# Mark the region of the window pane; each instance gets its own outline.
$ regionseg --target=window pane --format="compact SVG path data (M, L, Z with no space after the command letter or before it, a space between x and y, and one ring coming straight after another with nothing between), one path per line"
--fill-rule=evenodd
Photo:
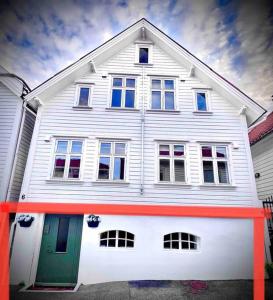
M202 156L205 157L212 157L212 148L209 146L202 146Z
M82 153L82 142L80 141L72 141L71 152L72 153Z
M170 249L170 242L164 242L164 248L169 249Z
M175 180L177 182L185 182L185 170L184 161L182 160L175 160L174 163Z
M110 232L109 230L109 238L115 238L116 236L116 231L115 230L111 230Z
M127 146L123 143L116 143L115 146L115 154L118 155L124 155L125 153L125 146Z
M159 155L169 156L170 154L169 145L160 145L159 148Z
M90 89L88 88L80 88L79 103L80 106L88 106L89 93Z
M102 239L106 239L107 237L107 233L109 232L103 232L102 234L101 232L100 238Z
M170 161L165 159L160 159L160 181L170 181Z
M100 242L100 246L105 247L107 247L107 240L101 240Z
M135 79L126 79L126 87L133 87L134 89L135 85Z
M125 247L125 240L118 240L118 247Z
M173 242L171 242L172 248L173 249L179 249L179 242L177 241Z
M184 146L182 145L174 145L174 156L184 156Z
M165 87L165 89L174 89L174 81L172 80L166 80L164 81Z
M153 91L152 94L152 109L161 109L161 92L157 91Z
M154 80L156 79L152 80L152 89L161 89L161 80Z
M171 235L171 239L174 240L179 240L179 234L177 231L176 233L172 233Z
M130 108L134 108L135 92L134 90L126 90L125 99L125 107Z
M188 240L189 238L189 237L188 233L182 233L181 236L182 240Z
M109 179L110 160L110 158L108 157L100 157L99 166L99 171L98 178L101 179Z
M56 252L66 252L67 246L68 235L69 223L69 218L67 217L60 217L59 220L58 231L56 245Z
M108 247L115 247L116 243L116 240L114 239L109 239L108 243Z
M127 239L132 240L134 240L134 234L127 232Z
M207 183L214 183L214 179L213 166L213 162L211 161L203 161L203 168L204 182Z
M187 242L182 242L181 244L181 248L184 249L189 249L189 243Z
M226 147L216 147L216 156L219 158L225 158L227 156L226 153Z
M190 249L195 249L196 251L197 247L197 244L193 243L190 243Z
M148 63L148 48L140 48L139 51L139 63Z
M80 167L81 159L80 157L71 157L70 160L69 170L68 177L71 178L79 178L80 171Z
M174 109L174 93L172 92L165 92L165 109Z
M206 94L204 93L197 93L197 110L200 111L207 111L206 96Z
M227 162L218 161L217 163L218 169L219 184L220 183L229 183L229 179L228 170Z
M121 87L122 85L122 78L113 78L113 86Z
M64 176L65 162L65 156L56 156L55 159L55 163L53 177L63 178L62 177Z
M172 235L168 234L164 236L164 241L169 241L171 236Z
M124 238L125 240L126 236L126 232L124 231L119 231L119 238Z
M190 241L196 242L196 236L192 235L190 235Z
M100 152L100 154L110 154L111 152L111 143L101 143Z
M58 141L57 143L57 147L56 152L59 153L67 153L68 141Z
M115 157L114 162L114 170L113 179L116 180L124 180L124 174L125 158L119 158Z
M113 89L112 94L112 102L111 106L114 107L121 107L121 98L122 90L117 89Z
M134 246L134 242L132 241L127 241L126 243L128 248L133 248Z

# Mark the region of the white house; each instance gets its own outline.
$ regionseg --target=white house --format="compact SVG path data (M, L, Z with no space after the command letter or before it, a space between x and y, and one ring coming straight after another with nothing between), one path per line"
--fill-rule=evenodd
M35 121L37 107L34 101L27 103L25 102L24 97L30 90L27 84L19 77L10 73L0 65L0 158L0 201L18 201L25 167L29 148Z
M27 101L38 99L40 103L21 193L20 201L73 203L142 204L204 206L259 207L248 137L248 126L264 113L264 109L144 18L134 24L43 83L26 96ZM31 214L34 219L30 227L17 226L11 262L11 283L74 285L78 282L84 284L122 280L155 279L252 279L253 220L230 219L118 216L100 215L101 223L95 228L88 227L87 217L93 212L88 212L83 216L72 216Z

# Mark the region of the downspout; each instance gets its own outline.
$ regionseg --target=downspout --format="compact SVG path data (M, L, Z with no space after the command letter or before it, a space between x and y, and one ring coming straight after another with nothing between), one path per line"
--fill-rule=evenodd
M144 104L145 106L144 95L144 66L142 66L142 101L141 120L141 179L140 194L143 195L144 191L144 138L145 120L145 109Z

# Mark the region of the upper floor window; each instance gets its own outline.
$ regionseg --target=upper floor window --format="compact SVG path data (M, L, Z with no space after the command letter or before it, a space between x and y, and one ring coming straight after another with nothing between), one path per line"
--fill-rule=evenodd
M166 110L174 110L175 108L175 83L174 79L152 79L151 82L151 109Z
M148 57L149 59L149 48L140 47L139 50L139 63L147 63L149 62Z
M100 234L100 246L103 247L110 247L129 248L133 248L134 246L134 234L133 234L129 232L118 230L112 230L110 231L106 231Z
M127 144L123 142L101 141L100 143L98 169L98 179L100 180L123 181L125 181L126 173L126 166L127 148Z
M203 176L203 183L224 184L229 184L230 182L228 166L228 150L227 146L219 145L205 145L201 147L202 162Z
M170 144L160 143L158 146L159 171L158 178L159 182L167 182L172 183L177 182L186 183L185 164L185 146L182 144Z
M188 233L180 232L176 232L164 235L164 248L167 249L172 249L191 250L197 250L198 248L198 237L194 235Z
M91 105L91 89L90 85L78 85L77 87L76 94L75 105L81 107L90 107Z
M60 140L56 140L55 146L54 157L54 164L52 176L53 178L74 179L80 179L80 171L82 159L83 147L83 140L68 140L62 139Z
M137 43L136 46L135 63L138 64L146 64L151 65L152 63L152 59L153 45L150 43L145 43L141 44Z
M112 80L112 92L111 103L111 107L116 108L133 108L135 107L136 87L136 79L131 77L113 77Z
M198 112L208 112L210 111L209 102L209 96L208 91L204 90L195 90L195 110Z

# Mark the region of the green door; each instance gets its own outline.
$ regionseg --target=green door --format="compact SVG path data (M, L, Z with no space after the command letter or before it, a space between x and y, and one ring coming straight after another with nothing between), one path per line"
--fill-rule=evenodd
M40 253L36 279L36 284L68 285L74 285L77 281L81 241L83 216L75 215L46 215L45 219L42 239Z

